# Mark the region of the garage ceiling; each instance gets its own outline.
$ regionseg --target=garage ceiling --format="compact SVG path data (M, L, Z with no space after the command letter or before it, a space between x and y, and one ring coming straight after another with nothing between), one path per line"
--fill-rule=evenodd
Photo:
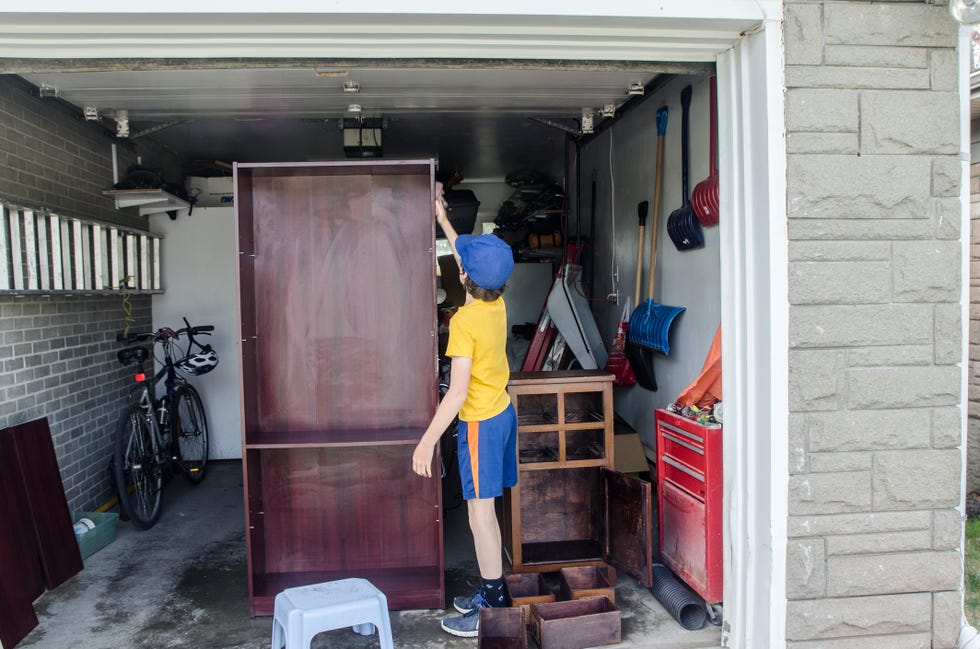
M111 128L120 115L128 117L131 137L152 136L186 158L250 161L313 159L342 155L341 120L378 117L384 121L383 146L386 157L436 157L470 177L496 177L514 168L553 166L561 157L565 132L580 132L582 112L594 113L596 126L602 122L601 109L608 106L617 112L642 97L627 90L664 82L677 70L705 74L710 68L704 65L665 66L667 73L652 65L626 70L371 68L326 67L76 72L46 72L21 75L48 95L56 95L79 109L91 108ZM351 112L352 105L360 106L360 113Z
M341 118L382 117L384 157L437 157L441 165L460 169L467 178L495 178L512 169L554 165L568 132L580 132L583 111L595 111L599 127L604 106L616 114L642 98L627 93L630 86L656 87L676 75L707 75L718 55L780 5L766 0L730 0L693 3L686 0L664 0L610 15L575 15L575 1L549 6L550 15L527 14L535 8L511 2L508 15L480 15L469 5L438 13L393 14L383 11L384 2L361 3L367 13L290 13L289 9L267 13L220 14L221 6L209 4L208 13L113 13L111 8L94 9L92 13L2 13L7 28L0 35L0 72L14 73L81 109L89 107L111 126L119 115L128 117L131 137L154 137L185 158L255 161L319 159L342 155ZM358 93L344 92L344 82L357 83ZM361 113L350 112L351 104L360 105Z

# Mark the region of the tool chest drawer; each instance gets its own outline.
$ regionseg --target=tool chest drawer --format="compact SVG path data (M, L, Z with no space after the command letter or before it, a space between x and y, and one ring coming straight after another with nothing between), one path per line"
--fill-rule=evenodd
M664 428L661 433L664 447L664 454L683 463L703 476L705 466L703 445L699 445L688 438L680 436L668 428Z
M661 464L658 468L658 475L662 475L664 479L673 483L703 501L706 495L706 485L704 476L668 455L662 455Z
M656 410L657 490L661 556L664 563L681 579L711 605L722 600L723 549L722 520L723 494L723 468L722 427L716 424L704 425L663 410Z

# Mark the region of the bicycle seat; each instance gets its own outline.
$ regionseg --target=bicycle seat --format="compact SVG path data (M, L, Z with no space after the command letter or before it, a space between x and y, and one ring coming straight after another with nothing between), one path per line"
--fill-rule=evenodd
M131 347L120 350L117 354L117 358L122 365L128 365L134 362L141 363L149 358L150 353L147 347Z

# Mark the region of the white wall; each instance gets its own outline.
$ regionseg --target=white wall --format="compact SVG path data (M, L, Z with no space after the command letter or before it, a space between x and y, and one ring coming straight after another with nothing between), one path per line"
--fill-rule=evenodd
M200 392L205 403L211 438L210 459L241 458L241 422L239 405L240 357L237 341L238 327L235 266L237 256L235 242L234 209L230 207L215 208L195 208L189 217L186 211L179 211L177 220L171 220L166 213L151 216L151 231L164 236L162 260L162 282L165 292L152 298L153 327L169 326L175 329L184 326L182 319L185 315L192 325L214 324L215 330L211 336L202 336L201 341L210 343L219 355L219 365L211 373L191 378L191 382Z

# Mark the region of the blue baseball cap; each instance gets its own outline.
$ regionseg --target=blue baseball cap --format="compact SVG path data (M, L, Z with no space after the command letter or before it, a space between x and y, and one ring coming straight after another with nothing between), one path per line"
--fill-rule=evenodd
M463 269L470 278L480 287L491 290L499 289L504 286L512 271L514 266L513 254L510 246L498 237L491 234L482 235L459 235L455 242L456 250L459 255Z

